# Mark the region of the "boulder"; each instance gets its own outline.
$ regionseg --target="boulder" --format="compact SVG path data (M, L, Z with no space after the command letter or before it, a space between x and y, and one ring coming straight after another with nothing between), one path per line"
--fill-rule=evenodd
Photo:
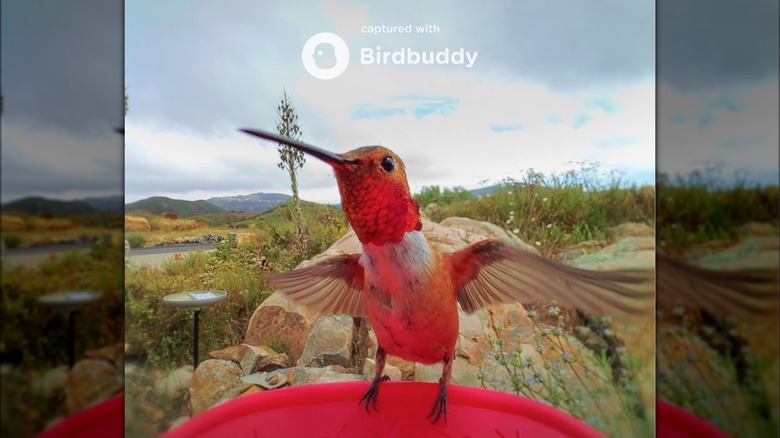
M243 374L240 366L232 361L210 359L201 363L193 374L189 389L191 414L195 415L217 404L236 397L249 388L249 384L240 381Z
M103 360L93 359L83 359L76 363L68 374L65 386L65 402L67 414L72 414L94 404L109 398L122 390L124 386L123 376L118 373L115 366Z
M186 394L190 384L193 374L193 370L192 365L187 365L177 369L155 383L154 388L156 394L160 397L164 397L170 400L182 399Z
M269 304L268 300L275 297L279 300L283 299L292 308L300 307L283 297L282 293L275 293L259 307L255 311L250 319L244 342L251 345L269 345L277 349L284 348L293 361L297 361L303 351L304 346L310 330L310 324L305 316L298 312L285 310L285 306Z
M352 355L352 345L355 328L352 317L344 315L338 316L323 316L317 319L307 339L302 353L297 362L297 366L311 366L320 367L330 365L339 365L346 368L350 366Z

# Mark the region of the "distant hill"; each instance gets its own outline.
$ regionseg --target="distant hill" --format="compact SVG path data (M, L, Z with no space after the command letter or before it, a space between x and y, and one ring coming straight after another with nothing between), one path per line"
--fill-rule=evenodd
M91 197L83 199L83 202L101 211L109 211L120 212L124 210L124 195L110 195L112 196L95 197Z
M269 210L279 204L280 204L292 198L288 195L275 193L253 193L255 194L209 198L207 201L212 204L229 211L237 211L261 213Z
M130 214L143 211L157 215L161 215L166 212L172 211L177 213L180 217L184 217L224 211L223 209L209 202L203 200L191 201L173 199L166 197L157 196L130 203L125 206L126 213Z
M52 213L55 216L68 216L85 214L99 211L98 209L83 201L76 200L70 201L53 200L41 197L27 197L1 205L4 213L23 213L33 215L38 215L44 212Z
M502 185L498 184L490 186L489 186L477 189L469 190L469 191L473 196L477 197L485 195L489 195L491 194L502 187Z

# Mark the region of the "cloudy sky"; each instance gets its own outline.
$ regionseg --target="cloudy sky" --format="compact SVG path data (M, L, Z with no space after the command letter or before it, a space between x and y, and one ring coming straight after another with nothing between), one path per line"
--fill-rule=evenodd
M117 195L122 193L122 137L112 130L123 124L122 47L122 2L117 0L80 0L73 2L40 0L35 2L2 2L2 31L1 46L3 107L2 120L2 202L8 202L25 196L35 195L58 199L75 199L90 196Z
M285 87L295 100L305 140L340 153L366 144L383 144L395 150L406 161L413 191L427 185L475 187L507 177L520 177L524 168L559 172L575 161L597 161L604 171L619 168L630 182L651 183L655 169L655 13L658 21L658 171L680 174L720 162L726 170L743 169L759 181L778 184L778 50L777 1L755 0L748 9L724 0L681 0L654 2L507 2L489 7L435 3L389 6L325 1L298 6L237 0L222 4L177 2L79 0L72 1L2 2L2 203L33 194L63 199L121 193L125 171L128 202L156 194L188 199L258 192L289 192L288 176L278 168L275 147L237 133L237 127L274 128L276 103ZM301 64L301 48L311 35L325 31L339 34L350 48L351 62L342 76L328 82L312 78ZM463 49L478 54L474 65L361 65L360 48L388 50L411 49L420 52ZM338 198L331 171L311 158L300 175L304 199L333 202ZM401 26L437 24L438 33L378 34L361 32L361 26ZM122 123L123 78L130 98L126 151L114 129Z
M658 114L657 171L669 174L684 174L696 169L703 170L711 166L722 167L721 176L728 180L736 172L744 173L752 183L778 184L778 2L774 0L758 0L745 4L728 0L666 0L658 2Z
M331 1L306 3L237 1L199 3L149 0L125 3L125 83L130 101L126 124L125 183L127 203L156 194L191 200L258 192L290 192L288 175L277 167L278 157L275 146L239 133L241 126L274 130L276 105L284 89L293 97L305 141L341 153L363 145L380 144L393 149L405 162L413 192L427 185L477 187L509 177L520 178L526 168L546 172L568 170L577 161L599 162L603 171L622 170L627 180L642 184L655 181L655 108L654 1L618 2L497 2L488 7L471 2L452 7L450 2L408 2L390 6L376 1L360 4ZM335 32L349 46L350 64L337 79L322 81L306 73L300 55L308 38L319 32ZM448 50L478 53L474 65L361 65L361 48L388 51L408 49L419 52ZM311 201L338 202L337 185L328 166L310 157L300 174L301 197ZM363 26L412 26L412 33L377 34L364 32ZM438 33L416 33L416 25L437 25Z

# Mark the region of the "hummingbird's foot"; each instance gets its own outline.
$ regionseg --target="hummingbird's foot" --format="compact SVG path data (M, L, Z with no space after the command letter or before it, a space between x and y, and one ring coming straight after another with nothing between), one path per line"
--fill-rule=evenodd
M434 424L443 416L446 425L447 421L446 417L447 415L447 385L444 381L444 379L439 379L440 386L440 390L435 403L431 412L427 418L434 417L432 423Z
M390 379L386 374L380 378L374 379L371 384L367 392L364 394L359 403L359 405L365 402L366 404L366 411L369 412L369 405L373 406L374 410L378 412L377 404L379 384L382 381L389 381Z

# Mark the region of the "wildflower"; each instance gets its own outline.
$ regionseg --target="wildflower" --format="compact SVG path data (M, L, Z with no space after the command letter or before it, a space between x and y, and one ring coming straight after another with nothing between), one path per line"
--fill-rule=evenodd
M548 198L546 197L544 197L542 201L545 202L547 202Z
M550 224L547 224L546 228L550 229L552 227L552 223L548 223Z
M550 306L548 309L548 316L555 317L557 317L560 313L560 308L557 306Z
M533 320L534 319L536 318L537 314L537 312L532 310L527 312L528 317Z
M519 230L520 229L516 228L511 231L515 234L519 234Z
M539 241L535 241L535 245L538 247L541 246L541 242Z
M614 332L610 329L609 328L605 328L603 331L603 335L608 338L610 338L614 336Z
M568 354L570 353L564 351L562 354L562 358L565 363L569 363L573 361L572 357Z

